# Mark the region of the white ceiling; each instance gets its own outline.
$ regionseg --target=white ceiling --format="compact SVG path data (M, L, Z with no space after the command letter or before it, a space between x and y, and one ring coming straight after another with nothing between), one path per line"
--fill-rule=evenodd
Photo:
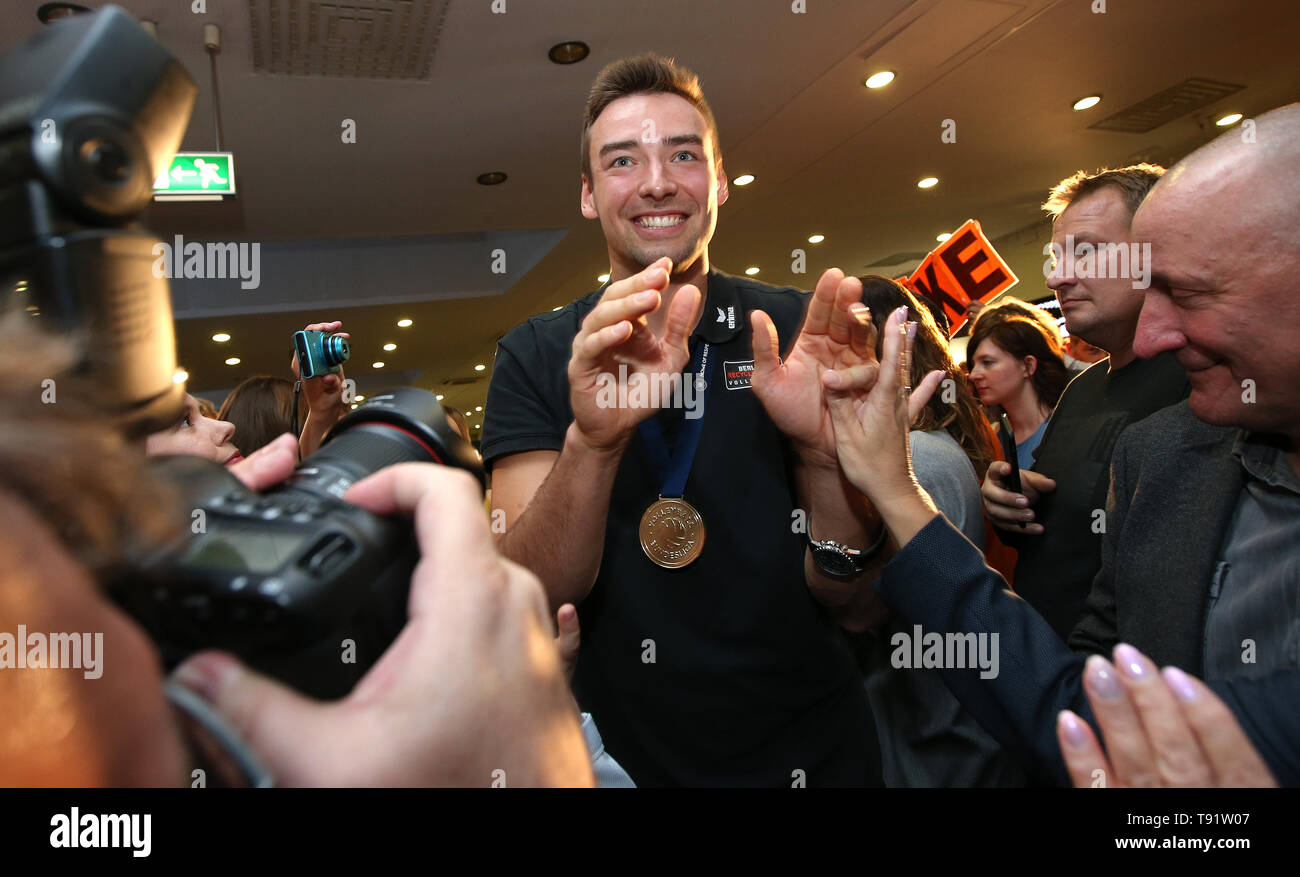
M226 147L236 155L240 196L234 202L156 205L146 220L165 239L253 241L263 244L261 285L255 290L177 283L179 351L196 390L224 390L252 373L285 373L291 331L314 319L342 319L353 337L356 377L363 393L399 378L433 390L452 378L480 379L447 391L447 401L471 411L485 399L488 372L475 374L474 363L490 364L497 337L527 317L593 290L607 260L598 227L578 215L580 123L586 90L601 65L649 49L696 69L717 117L728 176L753 172L758 182L731 192L710 251L714 264L733 273L758 264L762 281L808 287L826 265L861 273L882 259L931 250L936 234L976 217L1022 277L1014 295L1042 295L1040 202L1049 187L1072 170L1147 158L1170 161L1213 136L1212 118L1226 108L1252 115L1300 97L1300 66L1293 62L1298 13L1291 0L1109 0L1104 15L1088 0L806 0L807 13L793 14L789 0L506 0L506 14L493 14L491 0L450 0L426 80L399 81L254 73L250 11L272 0L206 0L206 14L195 14L188 0L121 0L134 15L158 21L158 38L189 70L201 89L183 148L214 148L210 77L200 38L204 22L221 26L223 49L217 60ZM1098 120L1193 76L1240 84L1244 90L1140 135L1088 129ZM0 50L38 29L36 0L6 0L0 7ZM359 18L346 0L274 0L284 10ZM592 55L565 68L548 62L546 49L567 38L588 42ZM861 86L865 76L883 67L897 72L895 83L876 92ZM499 247L519 257L504 276L492 273L490 252ZM388 340L400 343L382 373L367 367ZM401 9L437 0L357 0L362 6ZM790 252L799 245L808 250L807 275L790 274ZM1104 96L1098 108L1074 113L1073 99L1094 92ZM494 169L510 175L501 186L481 187L474 178ZM944 119L956 121L956 143L940 142ZM356 143L341 142L344 119L356 121ZM942 182L922 192L914 182L933 173ZM218 329L234 335L225 346L207 340ZM805 243L814 231L828 236L820 246ZM416 320L411 329L395 329L399 316ZM221 364L231 354L244 360L234 369Z

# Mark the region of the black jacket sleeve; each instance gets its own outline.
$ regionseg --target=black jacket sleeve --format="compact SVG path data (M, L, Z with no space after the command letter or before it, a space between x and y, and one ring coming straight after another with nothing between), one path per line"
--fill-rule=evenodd
M1085 656L1073 652L1032 607L1009 590L1001 576L984 564L981 553L940 514L899 551L885 568L876 586L889 607L925 633L987 633L998 657L997 675L984 680L979 668L942 670L946 685L979 723L1038 775L1068 786L1069 780L1056 738L1056 718L1061 709L1070 709L1095 725L1081 686Z
M992 678L982 680L980 668L941 670L946 684L966 709L1003 745L1023 759L1031 770L1062 785L1070 784L1055 734L1056 717L1061 709L1070 709L1098 729L1081 684L1086 655L1070 650L1036 611L1007 588L1004 580L982 562L981 553L940 514L901 549L885 568L876 586L891 609L926 632L997 633L998 673ZM1287 671L1256 679L1241 678L1207 683L1231 710L1280 785L1300 786L1300 672Z

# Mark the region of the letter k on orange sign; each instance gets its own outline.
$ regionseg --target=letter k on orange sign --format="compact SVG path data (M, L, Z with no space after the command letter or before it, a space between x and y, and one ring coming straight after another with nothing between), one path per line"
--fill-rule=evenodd
M943 307L955 334L966 321L966 307L970 301L989 301L1014 286L1019 280L984 235L978 221L969 219L953 235L928 255L904 285Z

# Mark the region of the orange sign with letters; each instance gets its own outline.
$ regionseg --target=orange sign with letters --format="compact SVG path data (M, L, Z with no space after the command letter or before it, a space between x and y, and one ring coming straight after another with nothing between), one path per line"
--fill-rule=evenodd
M966 307L972 301L987 302L1014 286L1019 280L1010 267L995 250L983 233L978 221L970 219L925 258L913 274L900 282L914 292L943 307L955 334L967 320Z

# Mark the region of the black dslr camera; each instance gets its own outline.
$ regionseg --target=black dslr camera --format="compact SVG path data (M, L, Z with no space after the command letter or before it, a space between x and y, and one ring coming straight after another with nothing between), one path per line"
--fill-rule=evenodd
M287 482L262 494L253 493L221 466L201 458L164 457L157 468L172 482L183 487L190 532L182 543L146 559L110 589L115 599L151 633L169 666L202 646L230 650L257 668L315 697L338 697L347 693L401 630L405 622L409 582L419 556L410 521L378 517L341 500L349 485L384 467L406 461L452 464L484 478L475 452L451 427L433 394L412 388L373 396L333 427L321 449L303 461Z
M110 6L51 25L0 58L0 306L33 314L40 328L83 337L86 354L80 368L97 379L105 414L137 436L168 427L183 415L184 390L173 378L177 370L168 283L152 273L154 238L134 223L152 197L152 184L180 145L197 89L180 65L122 9ZM458 466L485 480L476 453L451 427L434 396L422 390L402 389L372 397L332 428L320 450L302 463L288 482L263 494L252 493L219 464L196 458L161 458L158 473L176 486L189 532L180 543L144 556L110 582L107 591L153 635L169 667L200 648L223 648L308 694L327 698L345 694L402 629L417 551L410 522L381 518L341 501L347 486L386 466L409 460Z

